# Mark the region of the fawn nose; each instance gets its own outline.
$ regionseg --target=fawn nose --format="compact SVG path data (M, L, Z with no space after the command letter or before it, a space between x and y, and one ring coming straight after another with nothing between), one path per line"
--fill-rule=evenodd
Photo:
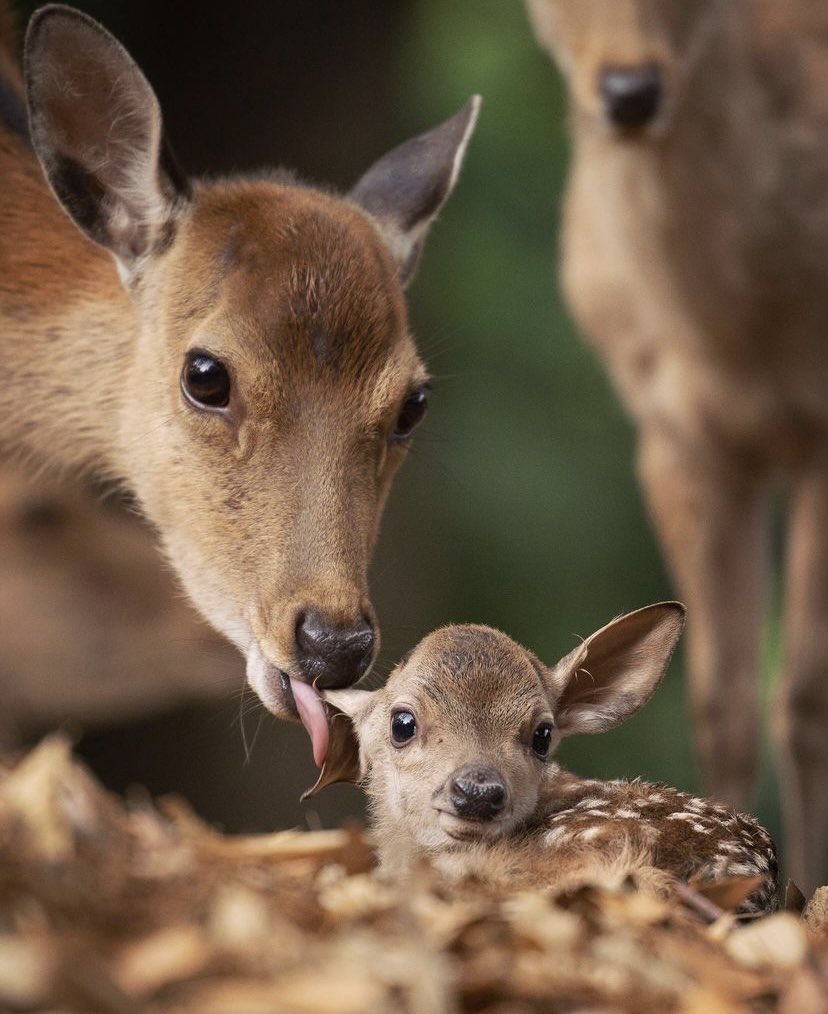
M599 81L600 92L607 118L615 125L625 127L642 127L653 119L659 110L663 95L663 87L661 69L655 63L631 67L606 67L601 70Z
M309 609L300 614L297 621L295 635L299 661L305 680L321 689L333 689L351 686L366 672L372 660L375 643L374 629L367 617L362 616L356 625L342 625L320 611Z
M451 801L457 815L465 819L484 821L493 819L504 809L507 799L507 791L499 773L493 769L470 767L465 767L456 772L452 777L449 789Z

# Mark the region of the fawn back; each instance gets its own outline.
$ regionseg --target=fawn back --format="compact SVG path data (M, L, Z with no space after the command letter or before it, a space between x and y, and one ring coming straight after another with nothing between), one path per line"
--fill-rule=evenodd
M166 553L196 606L246 654L248 680L272 712L305 721L321 760L328 735L321 704L311 686L349 685L369 667L377 650L376 622L368 593L367 570L388 489L426 407L429 379L409 330L403 293L417 263L426 232L454 185L477 112L476 98L441 126L396 148L373 166L346 197L308 187L283 171L193 184L179 171L164 135L158 103L144 76L121 46L93 20L64 6L49 6L33 15L24 50L31 136L13 130L10 118L0 115L0 344L5 376L0 438L3 447L57 468L81 468L125 484L157 530Z
M678 603L661 603L620 617L591 636L551 669L500 632L481 626L450 626L425 637L379 691L341 690L325 695L335 707L330 755L315 790L335 779L364 779L375 824L382 865L391 870L409 869L424 856L449 876L475 875L494 882L532 886L561 883L595 868L652 874L661 886L671 877L700 880L757 875L762 881L741 908L746 913L772 907L776 880L775 854L769 837L753 819L665 786L578 778L550 759L562 736L599 732L618 726L645 704L660 682L683 624L684 610Z

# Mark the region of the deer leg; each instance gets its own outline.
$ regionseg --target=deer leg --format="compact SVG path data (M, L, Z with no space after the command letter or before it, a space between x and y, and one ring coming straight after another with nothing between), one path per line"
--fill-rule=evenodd
M651 515L678 591L688 607L686 664L697 754L708 791L731 806L749 808L756 780L760 737L759 687L761 632L765 615L767 578L765 504L758 477L715 452L685 446L661 433L643 431L639 448L639 472L649 503Z
M774 730L777 747L785 832L785 854L791 877L808 893L828 878L828 527L828 460L799 477L793 491L789 521L785 622L785 661L774 714Z

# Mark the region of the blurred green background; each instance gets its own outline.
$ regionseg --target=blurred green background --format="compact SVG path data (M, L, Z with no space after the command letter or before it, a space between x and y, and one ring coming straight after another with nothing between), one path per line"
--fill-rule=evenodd
M634 435L599 365L578 337L567 316L557 284L557 238L567 160L565 97L560 80L533 40L520 0L335 0L247 2L237 5L102 0L78 4L119 34L157 88L174 146L186 168L198 174L285 163L305 177L347 187L383 150L449 116L475 91L484 95L482 116L457 190L434 229L410 296L412 324L435 378L431 410L392 494L373 571L373 591L383 630L382 674L429 629L450 621L482 621L503 629L551 663L617 613L672 595L634 478ZM113 788L140 782L155 792L182 791L203 815L232 831L336 823L348 812L361 812L357 790L334 786L308 809L296 797L316 777L303 731L283 725L236 695L220 706L188 708L145 722L86 732L80 749ZM678 655L664 685L645 711L616 732L565 744L559 756L577 772L593 776L638 776L697 789ZM766 774L758 811L778 831L773 788Z

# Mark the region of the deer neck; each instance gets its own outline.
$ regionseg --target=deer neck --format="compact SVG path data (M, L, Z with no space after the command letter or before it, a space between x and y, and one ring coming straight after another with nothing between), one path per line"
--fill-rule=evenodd
M0 174L5 181L0 207L0 351L3 364L3 396L0 400L0 445L16 451L38 463L62 470L77 469L120 478L119 453L116 446L118 405L124 393L126 366L134 352L137 332L136 310L120 282L113 259L81 235L58 206L47 187L40 170L24 142L0 132Z

